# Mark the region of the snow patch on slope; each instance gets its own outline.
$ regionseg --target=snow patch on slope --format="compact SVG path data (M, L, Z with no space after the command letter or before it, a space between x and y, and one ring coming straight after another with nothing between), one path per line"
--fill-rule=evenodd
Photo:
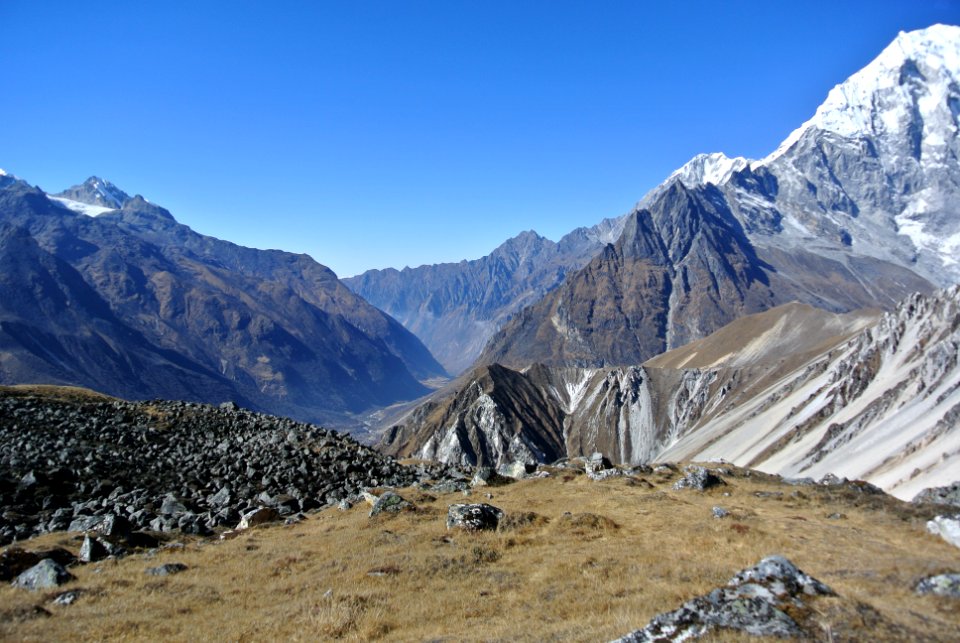
M118 209L88 204L62 197L58 197L47 195L50 200L61 206L78 213L93 217L112 211Z

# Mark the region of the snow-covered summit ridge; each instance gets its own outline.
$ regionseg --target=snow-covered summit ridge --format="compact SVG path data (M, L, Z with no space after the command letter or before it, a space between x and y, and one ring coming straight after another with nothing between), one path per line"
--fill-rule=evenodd
M88 205L112 209L121 209L125 203L131 200L130 196L109 181L93 176L83 183L69 188L58 194L52 196Z
M780 157L810 129L815 128L846 137L903 135L914 119L906 111L916 105L924 125L924 135L950 125L955 135L957 126L957 103L950 100L950 94L957 94L957 79L960 74L960 26L938 24L921 30L902 32L869 64L832 89L813 117L798 128L770 155L759 163L767 164ZM924 139L925 145L943 145L942 136L935 134Z
M698 154L668 177L667 183L674 179L679 179L686 187L693 187L710 183L717 185L721 185L727 181L733 173L745 169L751 163L748 159L741 157L730 158L721 152L705 154Z

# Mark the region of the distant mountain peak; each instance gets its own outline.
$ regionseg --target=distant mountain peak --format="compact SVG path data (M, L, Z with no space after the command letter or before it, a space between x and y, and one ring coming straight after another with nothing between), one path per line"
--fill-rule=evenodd
M73 186L53 196L87 205L115 209L121 209L131 199L129 195L109 181L96 176L92 176L81 184Z

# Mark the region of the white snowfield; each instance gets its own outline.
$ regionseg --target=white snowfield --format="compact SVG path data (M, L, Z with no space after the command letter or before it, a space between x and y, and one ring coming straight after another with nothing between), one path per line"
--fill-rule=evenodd
M87 204L66 198L47 195L48 199L72 211L92 217L98 216L104 213L117 210L113 208Z

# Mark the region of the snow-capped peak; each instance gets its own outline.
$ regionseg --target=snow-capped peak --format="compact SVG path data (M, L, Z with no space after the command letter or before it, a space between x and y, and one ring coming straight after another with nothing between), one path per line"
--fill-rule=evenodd
M680 168L671 174L667 182L677 177L686 187L693 187L710 183L717 185L721 185L727 181L733 173L745 169L751 163L748 159L741 157L731 158L722 153L698 154Z
M950 97L956 93L957 79L960 75L960 26L937 24L925 29L901 33L868 65L831 90L812 118L797 129L771 154L757 165L765 165L778 158L798 141L807 130L815 128L850 138L865 136L896 136L905 134L913 121L908 113L916 106L923 123L947 123L955 129ZM936 134L929 142L935 145L940 142Z
M7 172L1 168L0 169L0 176L8 176Z
M83 184L71 187L54 196L100 208L119 209L132 198L110 182L95 176L86 180Z

